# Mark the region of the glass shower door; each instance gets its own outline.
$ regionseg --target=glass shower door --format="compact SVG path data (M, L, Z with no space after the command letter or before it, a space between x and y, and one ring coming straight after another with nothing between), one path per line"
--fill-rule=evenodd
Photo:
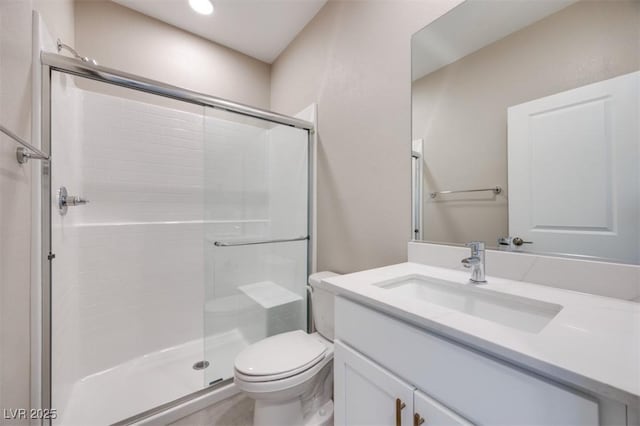
M308 269L308 131L207 108L205 112L204 175L205 201L205 306L204 310L205 356L208 366L205 370L205 384L213 384L233 377L233 366L236 355L250 344L271 335L307 327L306 284Z
M51 149L51 249L56 254L52 266L51 295L51 349L52 406L59 411L54 425L72 425L113 424L202 389L204 373L192 367L204 357L202 320L204 253L202 244L203 226L203 107L54 72L52 76ZM61 197L63 186L68 192L67 205L63 205ZM89 200L86 204L74 202L73 195Z

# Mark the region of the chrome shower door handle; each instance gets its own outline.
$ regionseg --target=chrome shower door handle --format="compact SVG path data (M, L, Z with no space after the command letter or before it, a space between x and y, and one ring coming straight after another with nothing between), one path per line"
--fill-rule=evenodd
M66 201L66 205L68 206L72 206L83 205L88 203L88 200L82 198L78 196L67 196Z
M61 186L58 191L58 199L57 206L60 214L64 216L67 212L69 206L75 206L87 204L89 201L79 196L69 195L65 186Z

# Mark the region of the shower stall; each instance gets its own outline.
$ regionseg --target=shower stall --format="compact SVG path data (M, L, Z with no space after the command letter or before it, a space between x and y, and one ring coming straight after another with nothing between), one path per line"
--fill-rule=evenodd
M312 123L185 90L60 55L43 53L43 151L50 153L51 161L43 164L43 315L42 406L58 410L54 425L124 424L231 383L235 355L249 344L272 334L308 327L306 281L310 268L310 176Z

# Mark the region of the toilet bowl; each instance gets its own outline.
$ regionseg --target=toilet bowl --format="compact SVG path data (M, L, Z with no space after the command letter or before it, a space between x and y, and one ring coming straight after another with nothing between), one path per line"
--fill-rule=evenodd
M312 313L317 332L309 334L299 330L282 333L266 338L247 347L236 357L234 365L234 382L243 393L255 401L254 416L254 426L328 426L333 424L333 310L334 299L332 293L316 288L322 278L337 275L328 271L310 275Z

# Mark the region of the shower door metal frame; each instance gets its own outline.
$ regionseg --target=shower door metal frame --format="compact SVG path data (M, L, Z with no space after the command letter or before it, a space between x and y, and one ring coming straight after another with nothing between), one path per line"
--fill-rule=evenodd
M314 238L312 225L314 202L313 197L314 155L312 135L315 131L314 124L308 121L257 108L160 82L54 53L42 52L40 56L42 71L41 150L48 154L51 161L42 163L42 211L41 215L42 237L42 302L41 409L52 409L52 265L55 254L52 250L51 220L52 216L51 191L51 172L54 156L51 149L51 80L53 71L77 76L206 107L222 110L307 131L307 243L307 274L312 273L313 246ZM129 424L201 396L229 384L231 380L224 380L176 400L123 420L116 424ZM42 425L51 425L51 419L42 419ZM307 330L311 331L311 321L307 319ZM309 311L307 302L307 315Z

